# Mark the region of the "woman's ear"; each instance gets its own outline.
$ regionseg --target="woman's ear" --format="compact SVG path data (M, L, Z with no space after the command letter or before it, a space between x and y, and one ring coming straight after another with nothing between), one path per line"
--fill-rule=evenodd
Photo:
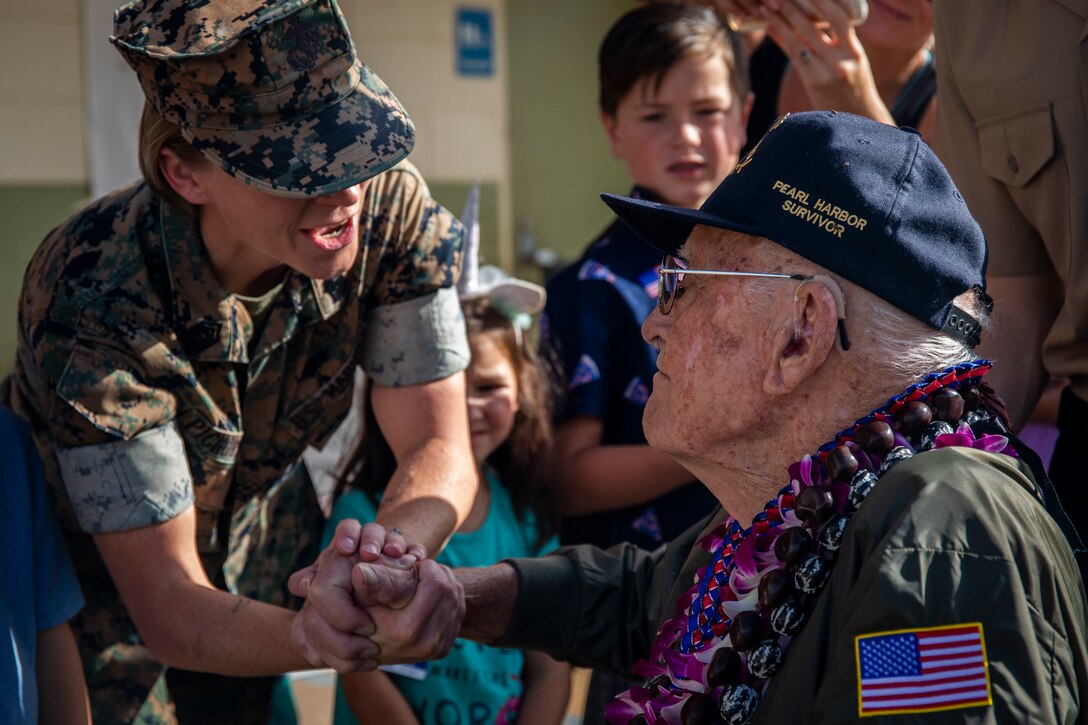
M764 392L771 395L783 395L791 392L819 369L827 359L837 339L839 315L834 294L823 284L815 281L801 282L792 301L794 310L784 310L785 314L775 317L772 330L770 362L763 383Z
M199 173L199 169L181 159L175 151L164 147L159 153L158 163L162 176L175 192L183 199L193 205L200 205L208 203L208 194L207 190L202 182L203 174Z

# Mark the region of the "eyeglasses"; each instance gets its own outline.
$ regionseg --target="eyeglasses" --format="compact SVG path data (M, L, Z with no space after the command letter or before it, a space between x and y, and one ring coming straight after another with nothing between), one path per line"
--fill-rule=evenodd
M686 275L701 275L792 279L800 281L811 280L813 276L797 274L751 272L716 270L694 269L687 267L687 262L681 258L671 255L664 255L659 272L658 305L660 312L664 315L669 314L674 303L684 292L683 281Z
M845 327L845 303L843 293L835 280L825 275L813 275L696 269L688 268L686 261L673 255L665 255L659 269L658 307L662 315L668 315L674 303L684 293L683 280L686 275L702 275L757 278L792 279L800 282L795 293L795 301L799 299L800 287L809 282L818 282L825 285L831 292L835 299L838 318L838 332L843 350L849 350L849 342Z

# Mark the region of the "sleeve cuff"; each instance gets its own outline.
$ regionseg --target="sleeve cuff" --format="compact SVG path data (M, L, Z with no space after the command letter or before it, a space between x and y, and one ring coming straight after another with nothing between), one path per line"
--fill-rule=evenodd
M42 632L53 628L69 620L77 614L84 606L84 601L81 591L77 588L67 592L65 596L58 601L53 603L48 609L38 613L35 625L38 632Z
M175 423L171 423L145 431L128 440L118 440L100 444L55 449L62 479L81 528L91 534L130 530L170 520L191 506L194 500L193 485L183 442Z
M368 376L378 385L396 387L425 383L447 377L466 368L470 357L464 320L456 291L452 288L442 288L435 292L404 302L376 307L368 312L362 355L362 365Z
M515 569L518 579L517 602L506 633L496 645L524 649L536 649L551 653L561 653L568 650L580 621L579 586L574 564L566 555L552 554L537 558L509 559L504 561Z

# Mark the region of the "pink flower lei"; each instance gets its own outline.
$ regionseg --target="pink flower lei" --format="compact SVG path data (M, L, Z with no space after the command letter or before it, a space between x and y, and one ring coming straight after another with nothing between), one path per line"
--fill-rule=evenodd
M788 468L790 480L745 529L732 516L698 542L712 555L711 562L697 572L694 585L678 599L674 615L661 625L647 659L637 662L632 672L646 681L618 695L604 710L611 723L649 722L670 725L723 722L740 725L753 721L762 693L781 666L787 646L804 625L808 613L828 579L848 521L885 471L916 453L954 445L1016 456L1006 435L975 433L985 427L1002 431L977 384L992 366L989 361L977 360L932 373L835 436L813 455L806 455Z

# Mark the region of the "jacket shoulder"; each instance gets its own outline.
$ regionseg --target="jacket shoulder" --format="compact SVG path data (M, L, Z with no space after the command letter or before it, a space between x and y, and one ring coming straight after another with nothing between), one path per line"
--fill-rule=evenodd
M1072 553L1057 525L1046 511L1036 492L1036 485L1028 466L1017 458L968 448L950 447L921 453L901 463L882 477L876 488L859 510L853 522L857 529L889 546L896 547L968 552L977 556L993 556L1012 561L1033 558L1042 550L1064 549L1063 555Z
M28 321L48 317L73 323L84 306L118 286L144 264L139 238L155 221L156 198L142 182L95 200L52 231L32 257L25 276L21 308Z

